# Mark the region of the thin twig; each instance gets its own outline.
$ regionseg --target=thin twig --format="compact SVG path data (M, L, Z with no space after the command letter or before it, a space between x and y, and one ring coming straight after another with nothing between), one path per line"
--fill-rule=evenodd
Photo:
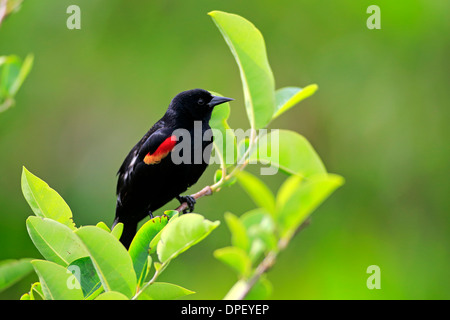
M300 225L292 235L293 236L283 238L278 242L277 249L270 251L266 256L256 268L252 276L247 280L239 293L235 296L232 298L238 300L243 300L248 294L253 287L258 281L262 275L269 271L276 262L276 258L279 252L285 249L292 238L298 233L305 228L310 224L311 220L312 219L308 218Z
M7 0L0 0L1 1L0 4L0 26L3 20L6 16L7 6Z

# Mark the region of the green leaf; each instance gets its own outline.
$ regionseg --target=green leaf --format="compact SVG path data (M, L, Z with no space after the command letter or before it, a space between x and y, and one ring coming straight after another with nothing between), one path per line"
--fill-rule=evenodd
M149 254L152 254L156 252L157 248L157 246L161 238L161 235L163 230L160 230L156 236L154 236L150 243L149 248ZM179 212L175 210L167 210L163 213L169 217L169 220L167 224L170 224L174 222L179 216Z
M129 300L128 297L121 293L116 291L109 291L101 294L96 298L94 299L97 300Z
M247 254L243 249L238 247L231 246L215 250L214 253L215 258L216 258L229 266L237 272L239 276L245 278L249 276L251 269L252 264L250 259Z
M102 290L102 285L95 268L90 257L83 257L74 261L69 265L67 269L73 272L73 273L77 278L81 286L83 294L86 299L91 299L95 297Z
M120 239L121 236L123 231L124 226L123 223L117 223L114 227L111 233L116 239Z
M66 267L73 261L79 258L87 256L88 253L80 240L69 227L51 219L32 216L29 216L26 222L28 232L34 244L45 259Z
M103 222L98 222L96 225L96 227L100 228L108 232L111 232L110 228Z
M246 229L243 224L241 220L236 216L230 212L226 212L224 216L225 220L230 231L232 237L231 241L234 247L238 247L246 251L249 249L249 240Z
M10 88L9 87L9 92L11 96L15 96L25 80L31 70L33 63L34 59L34 55L28 55L25 59L21 65L20 71L19 72L17 76L14 80Z
M169 221L173 219L174 218L176 218L179 214L180 213L176 210L165 210L163 214L169 218Z
M250 140L249 138L244 138L240 140L237 146L237 151L239 161L242 157L243 157L245 153L248 149L249 148Z
M213 143L215 151L219 153L221 159L224 161L225 165L230 165L236 163L236 140L233 129L232 131L227 123L230 113L230 104L226 102L214 108L210 119L209 124L213 131L214 138ZM222 96L222 95L212 91L209 92L212 94L218 96Z
M5 15L8 15L14 12L17 12L20 8L23 1L24 0L8 0L6 4L6 11Z
M142 284L150 273L152 266L153 259L151 255L148 255L147 258L146 262L144 266L144 270L142 278ZM140 278L138 284L138 286L141 286Z
M139 295L138 300L172 300L177 299L181 297L195 293L195 292L184 288L180 286L169 283L161 282L155 282L149 286Z
M255 176L245 171L241 171L237 176L238 181L243 188L249 195L257 206L264 208L269 212L273 214L275 207L275 198L273 194L270 190L265 183Z
M288 187L283 186L277 195L277 210L276 219L282 231L282 236L291 236L295 231L308 217L333 191L344 183L344 179L340 176L332 174L321 174L312 176L305 180L295 176L289 177L285 183Z
M219 225L219 221L212 222L208 220L204 219L204 217L198 214L190 213L181 216L171 223L168 224L162 231L160 240L157 246L157 251L158 257L161 263L164 263L174 258L202 240L207 236Z
M79 229L75 232L81 239L85 245L105 291L117 291L122 293L126 296L130 298L135 294L136 284L137 282L131 258L124 246L111 234L101 229L94 226L86 226Z
M245 298L245 300L261 300L268 299L272 292L272 285L265 275L262 275L248 293Z
M32 284L29 292L22 295L20 299L21 300L45 300L41 285L39 282L36 282ZM33 268L30 262L30 266L33 270ZM37 296L34 295L37 294Z
M14 97L30 72L33 62L33 55L28 55L22 63L20 58L14 55L10 56L4 56L0 57L0 67L2 67L0 78L0 112L5 110L13 105L14 105Z
M31 272L34 269L30 263L31 259L25 259L15 260L9 259L7 260L0 261L0 292L11 286L19 281Z
M222 177L222 171L223 170L219 169L215 171L214 178L214 183L216 183L220 181Z
M31 299L30 294L28 293L26 293L22 295L19 300L33 300L35 299Z
M76 229L72 219L72 213L69 207L62 197L54 190L48 186L48 184L31 173L23 166L21 185L22 185L22 191L25 198L36 216L43 218L49 218L57 221L67 226L72 230Z
M156 217L148 221L139 229L134 238L129 248L129 253L131 257L133 264L134 270L136 274L138 281L138 285L142 284L145 279L146 272L147 268L147 258L149 254L150 244L157 234L167 225L168 221L168 216L163 216L161 217Z
M263 128L268 124L272 117L275 105L274 78L268 60L264 40L262 34L252 23L238 15L217 11L212 11L209 14L222 34L234 57L239 67L241 79L244 91L245 104L248 117L252 128L257 129Z
M33 300L37 300L35 294L37 294L37 296L40 300L44 300L44 295L43 293L41 284L38 282L36 282L32 284L29 294L32 299Z
M82 291L76 278L72 273L65 268L53 262L41 260L32 260L32 264L39 278L43 293L46 300L80 300L84 299Z
M273 166L277 167L290 174L294 174L301 175L305 177L321 173L326 173L326 170L321 160L309 142L301 135L293 131L285 130L273 130L259 140L257 151L251 154L250 160L258 160L264 163L269 163Z
M273 120L294 106L301 101L310 96L314 94L318 88L318 87L315 83L304 88L292 87L287 87L280 89L276 90L275 94L276 104L275 111L273 115Z
M265 252L269 250L274 250L277 246L277 242L275 222L273 220L273 215L262 208L257 208L243 214L240 219L246 230L251 245L248 251L250 259L254 262Z

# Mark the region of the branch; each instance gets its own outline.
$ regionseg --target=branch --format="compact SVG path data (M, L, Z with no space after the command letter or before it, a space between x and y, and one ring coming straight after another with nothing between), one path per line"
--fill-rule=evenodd
M269 271L275 263L277 255L280 251L285 249L292 238L298 233L309 225L311 221L311 218L308 218L297 228L295 232L291 237L285 238L280 239L278 243L277 249L270 251L266 256L256 268L253 274L244 284L240 286L238 292L233 292L232 299L235 300L243 300L248 294L253 287L258 281L262 275ZM234 287L229 291L231 292ZM226 295L229 296L229 294Z
M196 193L191 195L196 201L204 196L212 195L214 192L218 192L225 182L231 179L235 176L247 166L249 162L248 158L257 142L258 138L256 135L255 129L251 131L250 143L248 148L242 157L237 163L236 167L234 168L232 172L226 175L226 166L223 158L221 158L222 178L218 182L213 185L204 187L203 189ZM189 207L186 201L179 206L179 207L174 210L181 212Z
M7 0L0 0L0 26L3 20L6 16L7 6Z

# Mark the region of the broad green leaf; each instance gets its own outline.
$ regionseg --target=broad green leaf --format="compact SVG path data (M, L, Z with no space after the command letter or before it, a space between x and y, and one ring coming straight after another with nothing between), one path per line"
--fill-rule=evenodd
M86 299L91 299L97 295L102 289L102 285L95 268L90 257L82 257L72 262L67 268L69 270L76 276L81 286L83 294Z
M320 158L309 142L301 135L293 131L285 130L271 130L268 134L261 137L258 144L257 150L252 153L250 157L251 160L258 160L264 163L268 163L272 166L277 167L290 174L302 175L304 177L308 177L315 174L326 173L326 170Z
M303 88L293 87L287 87L280 89L276 90L275 94L276 104L275 111L273 115L273 120L288 110L301 101L315 93L318 88L317 84L313 84Z
M36 216L43 218L49 218L57 221L67 226L72 230L76 229L72 219L72 213L69 207L62 197L54 190L48 186L48 184L31 173L23 166L21 185L23 194Z
M204 219L204 217L198 214L190 213L178 217L176 220L166 226L162 231L160 240L157 246L157 251L158 257L161 263L164 263L174 258L194 245L202 240L207 236L219 225L219 221L212 222L208 220Z
M123 294L119 292L115 291L109 291L101 294L97 297L96 296L95 300L129 300L129 298Z
M63 224L51 219L33 216L29 216L26 222L28 232L34 244L45 259L66 267L73 261L79 258L87 256L88 253L80 240L70 228Z
M236 140L233 129L232 131L227 123L230 113L230 104L226 102L214 108L210 119L209 124L213 131L214 138L213 143L215 151L219 153L219 156L224 162L227 166L235 163L236 159ZM218 96L222 96L222 95L212 91L209 92L212 94Z
M9 259L7 260L0 261L0 292L11 286L19 281L31 272L34 269L30 263L31 259L25 259L15 260Z
M129 253L131 257L133 264L134 270L136 274L138 280L138 284L142 284L145 279L146 272L147 268L147 257L149 256L150 244L157 234L167 225L168 221L168 216L163 216L161 217L155 217L146 222L138 231L135 236L129 248Z
M249 240L246 229L241 220L236 216L230 212L226 212L224 216L226 222L229 229L231 233L231 241L234 247L238 247L246 251L249 249Z
M126 296L130 298L135 294L136 284L136 275L133 268L132 260L124 246L111 234L106 231L94 226L86 226L79 229L75 232L83 242L87 249L105 291L117 291L122 293Z
M229 247L222 248L214 251L214 257L226 264L237 272L240 277L248 277L250 273L252 264L250 259L247 254L243 249L238 247L231 246Z
M209 14L222 34L234 57L238 65L244 92L245 104L248 117L252 128L257 129L265 127L271 119L274 111L275 102L274 83L274 78L268 60L264 40L262 34L252 23L240 16L219 11L212 11Z
M238 181L240 184L249 195L257 206L261 207L267 210L268 212L273 213L275 208L275 199L273 194L270 190L265 183L255 176L245 171L241 171L237 176Z
M146 288L143 292L139 294L138 300L172 300L177 299L181 297L195 293L195 292L184 288L180 286L169 283L159 282L155 282Z
M32 264L39 278L43 293L46 300L82 300L84 297L78 281L74 275L64 267L50 261L38 260L32 260Z
M289 184L290 188L280 188L280 192L277 196L277 210L276 219L282 231L282 236L291 236L295 231L308 217L333 191L344 183L343 177L332 174L318 174L320 175L311 176L306 180L299 179L298 177L292 176L285 183ZM295 187L292 181L296 181L297 185Z

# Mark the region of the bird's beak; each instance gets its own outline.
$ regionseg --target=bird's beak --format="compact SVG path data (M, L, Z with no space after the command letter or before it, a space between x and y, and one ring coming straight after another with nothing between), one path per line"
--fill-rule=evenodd
M212 108L218 105L229 101L233 101L235 99L230 98L217 96L213 96L212 100L207 104Z

